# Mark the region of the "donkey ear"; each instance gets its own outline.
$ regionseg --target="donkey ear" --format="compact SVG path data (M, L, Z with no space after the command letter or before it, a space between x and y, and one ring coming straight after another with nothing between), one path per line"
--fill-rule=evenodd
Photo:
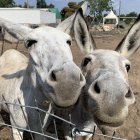
M65 32L66 33L70 35L72 35L72 31L71 33L72 29L73 24L72 26L74 18L76 13L75 13L73 14L69 17L60 23L56 28L60 30ZM87 10L88 6L89 8L89 4L86 0L81 6L82 10L83 10L83 14L85 14Z
M72 25L75 15L75 13L63 21L56 27L57 29L62 31L70 35L72 34L71 30L72 32Z
M0 26L6 30L9 34L16 38L20 40L23 40L28 33L32 31L32 29L26 26L19 24L15 24L11 22L4 19L0 18Z
M140 13L139 15L135 22L129 30L128 32L119 44L117 48L116 47L116 51L117 51L124 56L128 58L128 57L134 53L140 46Z
M75 16L75 17L73 25L73 29L74 37L78 46L81 50L82 51L87 52L85 53L89 53L93 52L96 47L95 42L90 32L89 31L88 25L87 24L84 18L82 9L80 8L77 12Z

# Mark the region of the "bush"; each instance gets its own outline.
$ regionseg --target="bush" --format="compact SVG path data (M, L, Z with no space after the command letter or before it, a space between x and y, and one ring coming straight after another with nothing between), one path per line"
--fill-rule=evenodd
M72 15L74 13L72 12L66 12L65 17L66 18Z
M69 1L68 6L71 8L76 5L77 5L76 2L70 2Z
M125 16L127 17L137 17L137 13L133 12L130 12L130 13ZM132 23L134 20L135 19L129 18L127 19L125 19L125 23L128 24Z
M61 10L61 14L63 18L64 19L72 15L76 10L80 8L80 4L79 6L76 2L69 2L68 5L70 7L65 7Z

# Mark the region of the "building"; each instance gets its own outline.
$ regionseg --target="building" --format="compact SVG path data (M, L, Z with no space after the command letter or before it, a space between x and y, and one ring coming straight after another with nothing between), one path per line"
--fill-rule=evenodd
M55 13L47 11L45 11L40 9L36 9L20 8L0 8L0 18L2 18L15 23L28 24L36 24L40 25L43 24L47 24L56 23L56 17Z
M49 8L48 11L51 12L55 13L56 15L56 21L58 25L60 23L62 18L61 14L58 9L59 8Z
M118 17L114 14L115 13L111 10L109 14L103 18L103 27L105 31L108 31L114 29L118 24Z
M0 18L2 18L9 21L16 23L24 24L28 26L33 27L44 25L52 24L56 24L56 14L52 12L47 11L39 9L35 9L21 8L18 7L14 8L0 8ZM4 37L4 39L10 42L18 42L18 40L12 37L9 33L5 31L4 33L3 31Z

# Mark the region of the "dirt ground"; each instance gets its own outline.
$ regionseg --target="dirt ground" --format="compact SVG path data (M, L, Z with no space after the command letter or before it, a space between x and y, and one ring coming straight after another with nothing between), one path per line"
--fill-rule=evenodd
M131 69L129 73L129 80L135 95L136 100L135 104L131 106L129 111L129 115L122 127L117 131L115 136L118 137L130 140L140 140L140 71L139 73L140 67L140 48L136 53L131 56L129 60L131 61ZM106 37L95 37L97 48L108 49L114 50L119 42L123 38L124 34L114 34L114 35ZM76 63L76 64L80 66L81 61L83 57L84 56L76 46L74 43L72 49L74 60ZM9 133L7 128L0 128L0 140L10 140L10 133ZM24 49L23 45L18 46L18 50L25 54L27 54L27 50L25 49ZM10 45L6 43L4 49L4 51L11 48L11 46L15 49L16 45ZM95 136L94 139L99 140L99 139L103 140L105 138ZM0 45L1 47L1 43Z

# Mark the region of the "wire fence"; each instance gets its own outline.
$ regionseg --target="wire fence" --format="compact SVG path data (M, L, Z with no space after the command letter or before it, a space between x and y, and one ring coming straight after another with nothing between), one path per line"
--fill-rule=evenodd
M100 137L103 138L110 138L112 140L126 140L122 138L115 137L115 133L114 132L113 136L106 135L100 134L96 132L96 125L93 132L81 130L75 124L68 120L63 119L63 118L56 115L40 108L36 106L37 107L30 106L26 106L21 104L19 99L18 98L19 103L13 103L7 102L3 95L3 99L4 100L0 101L0 106L1 104L6 106L9 114L12 119L12 122L14 122L16 121L14 117L12 112L10 112L10 106L16 106L20 107L23 113L24 118L26 121L28 128L23 128L15 125L9 124L2 122L0 122L1 127L2 126L6 126L8 127L17 129L19 134L21 133L18 131L25 131L30 133L31 140L34 140L34 138L33 134L35 134L45 137L43 138L48 138L54 140L61 140L60 136L58 135L58 131L56 123L56 120L66 123L66 124L71 126L71 139L73 140L77 140L78 136L81 136L81 132L83 132L87 134L88 135L90 134L93 140L95 135ZM39 119L41 127L42 127L40 132L34 131L30 129L30 126L28 126L28 120L26 116L24 110L23 112L23 108L30 109L30 111L35 110L39 113ZM44 129L44 124L43 126L42 121L40 115L43 113L46 115L44 116L48 115L52 117L53 117L54 127L55 136L53 136L46 134L45 133L43 129ZM20 135L21 139L23 139L22 135L21 137Z

